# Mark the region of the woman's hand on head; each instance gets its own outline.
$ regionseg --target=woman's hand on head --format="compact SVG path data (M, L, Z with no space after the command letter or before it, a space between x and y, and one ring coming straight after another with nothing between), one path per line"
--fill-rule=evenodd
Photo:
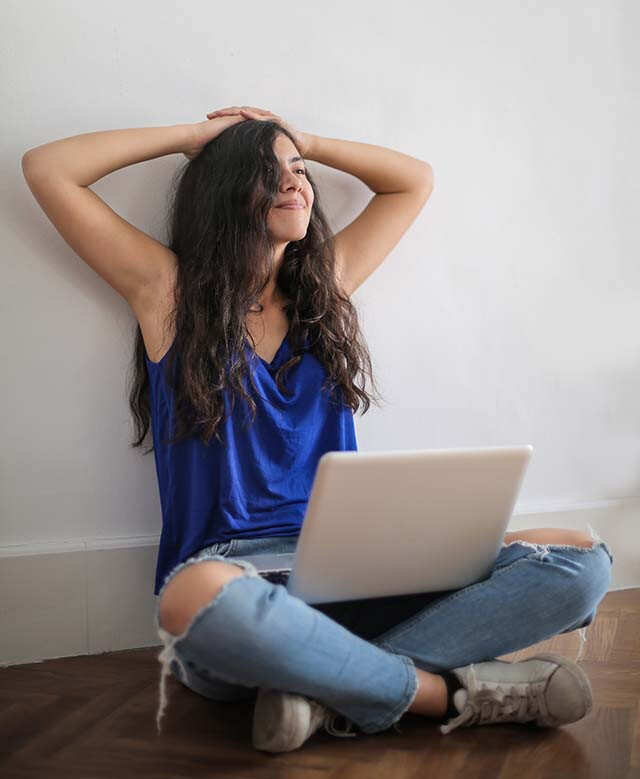
M205 145L216 137L231 125L239 123L247 118L238 111L232 114L217 115L202 122L198 122L192 125L193 129L193 136L188 146L183 150L183 154L191 161L201 152Z
M202 150L205 145L230 126L247 119L251 119L264 121L269 120L279 124L289 132L295 140L295 144L303 157L307 154L310 144L310 136L306 133L301 132L277 115L269 111L249 106L232 106L207 113L207 120L194 124L193 140L187 148L183 150L184 155L190 160L194 159Z
M294 139L294 143L303 157L306 156L310 146L310 135L300 131L279 116L270 111L250 106L234 106L228 108L216 110L207 114L208 118L224 116L229 116L240 115L246 119L252 119L262 121L273 121L280 125L289 132Z

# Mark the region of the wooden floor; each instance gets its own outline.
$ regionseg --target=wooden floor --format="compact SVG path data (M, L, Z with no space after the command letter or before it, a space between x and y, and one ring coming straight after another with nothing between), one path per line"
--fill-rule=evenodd
M423 777L478 779L561 777L610 779L640 777L640 589L610 592L601 603L597 618L588 630L583 666L591 678L595 698L594 711L582 721L559 729L543 730L516 725L498 725L461 729L443 737L429 719L406 713L399 723L402 733L393 730L350 738L336 738L321 730L295 752L274 755L256 751L251 744L252 702L223 704L206 700L170 677L166 683L170 698L159 737L155 722L160 664L157 659L160 647L54 660L0 669L0 778L12 779L37 777L41 779L107 777L111 779L201 777L280 777L284 779L405 779ZM507 659L520 659L543 647L575 659L580 647L579 634L574 632L512 655Z

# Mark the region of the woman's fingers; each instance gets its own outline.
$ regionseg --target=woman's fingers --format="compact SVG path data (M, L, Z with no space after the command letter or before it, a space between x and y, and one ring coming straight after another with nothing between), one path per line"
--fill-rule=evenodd
M256 107L248 106L243 106L242 108L250 110L256 112L256 113L265 114L269 115L269 114L273 115L272 112L268 111L269 110L261 109Z
M270 112L265 112L259 113L255 111L245 109L241 109L241 114L247 118L250 118L263 121L269 121L269 120L281 123L281 119L276 115Z
M233 106L235 107L230 107L216 110L206 114L208 118L218 115L230 114L239 113L241 109L237 106Z
M241 110L233 110L227 109L229 110L221 110L212 112L207 114L207 118L213 118L217 116L228 115L239 114Z
M243 111L251 111L259 114L275 116L272 112L252 106L233 106L206 113L207 118L211 118L218 115L223 115L239 113Z

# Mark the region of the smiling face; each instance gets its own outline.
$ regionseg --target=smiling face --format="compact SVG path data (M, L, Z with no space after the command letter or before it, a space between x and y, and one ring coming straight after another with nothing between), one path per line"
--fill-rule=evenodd
M274 239L282 246L278 247L283 251L288 242L301 240L306 235L314 199L314 193L306 174L305 162L300 156L296 147L286 135L278 132L273 148L281 169L279 190L268 217L268 228ZM282 207L289 201L296 201L297 207Z

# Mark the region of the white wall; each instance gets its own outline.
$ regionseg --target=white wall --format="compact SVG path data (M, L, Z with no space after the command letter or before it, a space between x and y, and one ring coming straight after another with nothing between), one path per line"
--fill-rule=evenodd
M22 177L20 161L25 149L62 137L96 130L202 121L209 110L239 104L268 108L306 132L387 146L429 161L435 170L435 190L427 206L387 260L354 295L387 405L356 419L360 450L533 444L535 451L515 513L519 515L633 505L640 494L640 264L637 229L632 226L638 200L638 5L618 0L589 3L567 0L559 10L543 3L373 1L276 4L60 1L53 3L9 0L2 4L2 241L4 256L1 344L5 375L1 400L3 433L0 555L141 545L158 543L160 511L153 460L128 447L132 432L125 383L136 323L125 302L67 246L35 202ZM182 159L176 155L136 165L108 176L92 188L122 216L161 240L169 178ZM311 162L336 231L353 219L368 202L370 190L351 175ZM640 585L638 510L633 510L618 549L634 564L616 586ZM607 536L606 511L597 532ZM142 584L152 587L152 566Z

